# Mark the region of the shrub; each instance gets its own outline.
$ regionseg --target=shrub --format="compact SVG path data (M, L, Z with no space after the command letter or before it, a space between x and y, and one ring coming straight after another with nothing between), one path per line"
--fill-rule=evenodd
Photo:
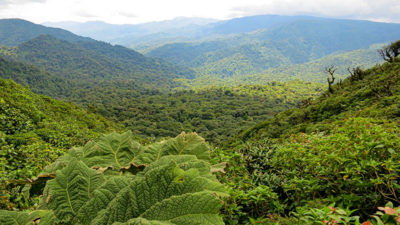
M224 188L217 180L211 171L221 171L220 165L212 166L209 162L209 148L202 138L194 134L182 134L175 138L147 146L143 146L133 140L132 133L128 132L123 134L111 134L103 137L97 142L90 142L83 147L71 149L66 155L61 157L51 165L37 179L25 181L30 187L30 192L37 190L43 181L47 181L40 203L40 210L32 212L18 212L0 211L0 224L30 224L38 220L40 225L53 224L181 224L224 224L217 213L222 204L220 197L226 196Z

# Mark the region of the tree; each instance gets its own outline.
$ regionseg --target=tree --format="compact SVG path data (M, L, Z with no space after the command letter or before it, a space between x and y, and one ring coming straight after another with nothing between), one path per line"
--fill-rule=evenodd
M330 67L326 67L325 70L325 72L329 74L331 77L332 78L328 77L327 79L328 83L329 86L328 89L330 93L333 93L332 84L334 83L335 79L334 74L337 69L338 68L334 68L336 67L332 65Z
M362 70L358 65L357 67L353 68L352 69L348 68L347 69L350 74L350 81L352 82L360 80L362 80L364 76L364 74Z
M379 50L378 51L382 58L386 61L391 63L392 62L393 62L396 57L400 55L400 40L397 41L392 43Z

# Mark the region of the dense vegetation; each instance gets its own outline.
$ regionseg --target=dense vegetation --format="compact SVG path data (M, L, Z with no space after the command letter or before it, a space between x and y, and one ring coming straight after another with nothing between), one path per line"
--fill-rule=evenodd
M209 147L204 140L195 134L187 134L183 133L175 138L147 146L143 146L133 140L132 134L128 132L120 135L115 133L103 137L97 142L90 142L83 147L71 149L67 154L61 157L46 169L37 181L30 184L31 192L43 193L40 203L40 211L26 212L20 212L0 211L0 223L5 224L31 224L35 221L45 225L62 224L160 224L168 224L185 225L189 224L216 225L224 224L217 212L223 203L220 197L226 196L224 188L212 173L223 171L223 165L210 165ZM37 187L43 177L47 180L44 191Z
M382 46L381 44L371 45L368 49L361 49L345 52L337 53L325 56L319 59L300 64L284 65L274 68L270 68L265 70L260 73L250 74L243 73L243 75L234 75L230 77L217 77L215 72L210 75L203 75L191 80L185 79L180 79L181 85L200 87L212 85L221 86L235 86L241 84L265 84L274 81L284 81L297 80L326 83L326 74L323 68L329 65L334 65L337 67L336 76L338 80L343 79L349 76L348 68L358 67L369 68L382 61L382 59L377 52ZM220 70L224 67L229 67L225 64L215 64L212 69ZM239 69L248 67L241 65L245 67L237 66L238 71Z
M55 74L62 78L77 84L84 84L90 87L92 82L104 80L107 81L114 79L134 81L137 85L152 88L163 89L167 89L174 86L173 78L190 78L194 76L191 70L169 64L159 60L147 58L140 54L132 50L119 46L114 46L104 43L95 41L89 42L70 42L47 35L42 35L23 43L15 47L4 47L0 49L0 54L6 58L32 64L42 69Z
M35 92L74 102L86 107L89 111L98 113L111 120L119 122L132 131L136 136L151 139L165 137L173 137L183 131L189 132L194 131L198 133L214 144L219 144L238 134L240 130L246 129L280 112L295 106L303 100L317 96L323 91L324 85L307 82L293 81L285 83L281 82L271 82L264 85L247 85L235 87L214 87L190 90L177 90L171 93L165 93L152 89L147 89L138 85L133 81L126 80L94 81L89 84L81 80L76 81L58 77L54 74L45 72L32 66L0 58L0 77L13 79L18 82L29 86Z
M70 148L76 145L81 145L103 133L106 133L120 128L102 117L98 115L89 113L79 108L75 105L57 101L46 96L38 95L33 93L27 88L10 80L0 79L0 168L1 194L0 205L2 208L7 207L16 207L8 201L20 204L18 207L25 207L24 203L14 197L21 189L13 189L12 185L5 187L7 180L26 178L31 178L35 176L47 165L51 163L60 155Z
M316 100L304 102L302 107L286 111L242 133L236 143L230 143L231 152L220 152L221 160L229 162L228 172L222 179L231 186L231 200L226 206L227 222L233 224L254 221L269 223L279 220L281 224L319 224L323 221L338 221L332 224L358 224L357 221L369 220L372 214L377 211L378 206L383 206L388 202L399 205L399 157L400 141L399 130L400 62L398 59L391 63L387 63L359 72L339 84L333 86L333 93L327 92ZM390 213L385 224L397 224L387 222L398 214ZM292 216L287 219L275 215Z
M134 51L85 38L69 40L43 35L0 49L0 77L18 81L0 79L0 209L0 218L0 224L199 224L302 224L395 225L400 223L400 168L400 58L400 42L395 42L378 51L386 63L368 69L356 67L359 61L364 66L375 64L378 45L361 50L373 43L383 42L398 34L398 25L357 21L325 20L315 18L309 20L272 22L267 29L245 34L222 23L221 34L240 34L227 38L198 43L177 44L161 47L176 51L172 57L184 66L196 62L198 75L203 62L211 66L207 76L194 77L193 71L155 59L149 59ZM330 73L328 90L324 91L324 85L296 80L288 82L274 81L295 79L326 81L326 72ZM80 104L85 110L73 104L59 101L31 91ZM122 134L99 135L126 129L132 130ZM194 131L205 137L214 147L210 146ZM30 26L20 25L21 29L36 30ZM255 71L262 72L251 76L243 76ZM344 39L334 37L336 30Z
M307 82L292 81L287 83L279 82L272 82L267 85L250 85L234 87L209 88L194 90L185 90L167 94L162 93L146 97L131 97L117 91L100 98L92 99L89 109L106 117L122 123L136 135L144 138L149 137L157 138L164 137L174 137L182 131L195 131L214 144L220 144L237 135L240 130L246 129L259 122L271 117L277 113L293 107L303 100L318 96L324 89L323 85Z
M24 86L29 86L32 91L36 93L54 97L59 98L69 92L72 87L72 83L67 81L67 80L43 70L38 69L37 67L19 62L8 60L0 56L0 78L5 79L11 79L20 84Z
M282 18L281 23L277 22L275 26L268 27L268 22L264 23L267 29L259 29L249 33L242 33L235 35L220 36L206 40L200 40L191 42L173 43L163 45L150 50L146 54L147 56L158 57L174 63L178 63L195 69L199 75L203 75L221 78L237 77L262 73L265 77L272 75L274 80L283 74L287 80L293 72L300 74L295 70L289 70L287 75L285 67L297 64L303 64L331 54L360 49L366 49L373 44L391 42L400 36L400 25L396 24L375 23L364 21L355 21L312 18L303 18L299 17L289 22ZM300 79L311 80L309 71L301 75ZM344 69L352 64L343 59ZM371 57L365 54L366 60L362 64L367 63ZM374 63L379 62L379 58L375 57ZM313 71L320 69L314 66ZM319 78L313 82L323 79ZM284 67L283 72L280 66ZM310 64L304 66L310 67Z

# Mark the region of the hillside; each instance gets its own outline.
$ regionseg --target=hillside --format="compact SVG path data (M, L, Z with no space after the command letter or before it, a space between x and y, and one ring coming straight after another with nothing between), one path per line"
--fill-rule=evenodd
M204 75L191 80L185 79L179 79L183 86L190 86L199 87L212 85L221 86L233 86L241 84L266 84L272 81L282 81L299 80L312 82L325 83L327 74L324 70L327 66L333 65L337 67L336 76L338 81L349 76L348 68L349 69L359 66L362 68L368 68L373 66L382 61L382 57L379 56L378 51L383 45L381 44L371 45L369 48L336 53L325 56L315 60L300 64L284 65L274 68L270 68L259 73L253 74L234 75L230 77L217 77L214 75ZM223 70L227 71L230 67L226 64L221 63L214 66L212 71ZM213 71L209 73L215 74Z
M175 86L173 79L178 78L194 78L194 73L192 70L165 62L161 60L148 58L133 50L120 46L98 41L73 34L65 30L52 28L17 19L4 19L0 21L1 28L0 35L4 37L4 41L0 41L0 45L3 45L0 50L0 55L6 58L31 64L56 75L62 79L65 78L69 80L74 79L90 81L89 83L101 80L120 79L134 81L137 85L152 88L156 87L168 89ZM25 38L12 38L15 42L10 46L5 38L10 36L11 31L13 36L20 36Z
M32 23L28 21L20 19L0 19L0 45L11 46L15 46L44 34L53 36L57 38L72 42L81 41L93 41L93 39L88 38L79 36L72 33L63 29L46 27L41 25Z
M136 81L124 79L117 79L103 80L99 79L65 78L41 70L29 65L0 58L0 78L10 78L24 85L28 85L33 91L76 103L86 108L92 112L96 112L113 121L123 124L137 136L146 139L169 137L174 137L183 131L190 132L195 131L217 146L235 135L240 131L248 128L282 111L295 106L303 100L317 96L325 89L325 85L308 82L293 81L289 82L268 82L263 85L247 85L235 87L218 87L178 88L171 92L161 92L156 89L148 89L140 85ZM53 66L52 61L43 60L43 62Z
M363 71L362 79L351 82L351 76L341 83L334 86L335 90L333 94L327 93L313 102L308 106L303 108L290 110L278 115L274 120L270 120L256 126L243 134L244 139L255 137L259 138L264 137L277 137L283 134L289 134L295 132L311 132L317 129L320 131L324 124L355 116L358 117L366 117L390 120L396 122L399 117L397 107L398 107L397 100L400 91L399 86L399 77L397 74L400 69L400 65L397 59L397 62L379 65L367 70ZM286 126L279 126L279 129L271 128L276 122Z
M69 91L71 84L64 79L55 75L39 69L34 66L10 60L0 57L0 78L5 79L11 79L20 84L24 86L29 86L33 92L49 96L58 97L58 98L64 95Z
M105 43L95 42L82 42L72 43L46 35L42 35L29 41L23 43L15 47L3 47L0 51L3 56L15 60L35 65L42 69L53 73L62 78L71 80L78 79L81 81L88 81L92 79L101 80L120 79L131 80L145 86L154 87L166 87L173 86L173 78L189 78L192 76L190 70L180 68L158 60L147 58L136 52L120 46L113 46Z
M83 144L90 140L99 136L103 133L108 133L115 130L119 130L122 128L114 124L100 116L86 111L73 104L61 102L46 96L34 94L27 88L10 80L0 79L0 141L1 151L0 160L1 164L0 171L1 182L0 191L0 207L26 207L22 199L18 200L16 194L19 192L11 186L6 186L5 181L12 179L31 178L35 176L47 165L54 161L57 157L61 155L68 149L74 146Z
M226 205L235 204L234 208L228 208L226 212L227 220L243 224L256 221L260 223L299 224L319 224L324 220L336 224L359 224L363 221L371 221L365 224L379 224L379 220L386 221L381 224L389 224L392 217L384 213L375 213L380 205L392 208L400 203L398 179L400 154L399 118L400 106L400 61L398 57L394 62L381 65L357 72L345 80L333 86L332 92L327 91L320 97L314 100L304 101L302 106L281 113L241 133L237 139L232 139L227 145L227 149L232 149L229 154L225 152L216 154L229 164L228 173L221 178L232 187L232 200ZM267 218L265 213L271 213Z
M87 36L95 39L131 47L138 50L142 50L156 46L179 41L190 41L208 39L223 36L237 34L241 34L259 29L269 29L284 25L302 19L319 19L319 18L308 16L291 16L269 15L256 15L217 21L215 19L199 18L192 18L180 17L170 20L156 22L152 22L140 24L110 24L99 21L92 21L83 23L75 22L66 22L44 23L43 25L62 28L83 36Z
M367 49L374 44L392 42L400 37L400 24L380 23L367 21L347 20L300 17L287 22L277 23L266 29L260 29L247 33L225 35L212 39L178 43L169 43L146 51L146 56L161 58L171 62L190 67L196 70L198 75L213 76L220 78L226 78L260 73L280 67L307 63L328 55L361 49ZM265 27L269 23L265 22Z

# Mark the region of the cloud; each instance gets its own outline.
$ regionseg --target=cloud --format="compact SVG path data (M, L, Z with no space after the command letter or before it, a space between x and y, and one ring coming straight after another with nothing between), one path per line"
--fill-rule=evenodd
M77 10L75 13L75 15L79 17L91 19L96 18L97 18L99 17L95 14L89 12L89 11L81 9L82 10Z
M1 0L0 3L0 7L6 8L7 7L14 5L21 5L33 3L44 3L48 0Z
M122 11L118 12L118 15L124 17L133 18L137 18L138 16L137 14L130 12L125 11Z

